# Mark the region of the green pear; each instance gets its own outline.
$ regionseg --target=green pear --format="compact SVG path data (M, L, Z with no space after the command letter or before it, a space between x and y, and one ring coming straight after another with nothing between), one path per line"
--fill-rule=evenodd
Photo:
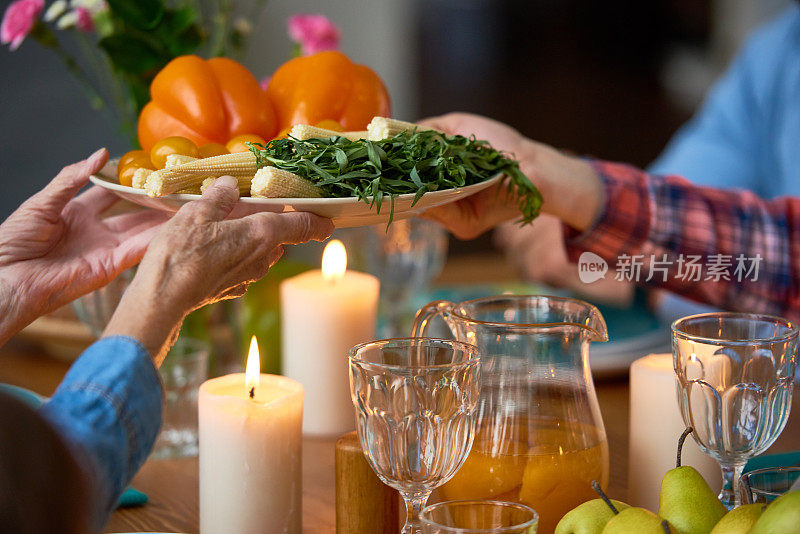
M748 534L753 526L758 520L767 505L760 503L742 505L728 512L712 529L711 534Z
M555 530L555 534L600 534L607 523L615 514L602 499L598 498L583 503L564 515L558 524ZM629 505L623 502L611 499L611 501L617 510L621 511L630 507Z
M689 466L681 466L681 452L684 441L693 428L688 427L679 440L676 467L666 473L662 479L658 515L666 520L676 529L679 534L709 534L720 519L728 512L719 500L710 487L697 470Z
M601 534L676 534L677 532L667 521L646 509L630 507L620 512L609 520Z
M800 490L795 490L785 494L779 497L770 504L768 506L750 531L750 534L796 534L800 533Z

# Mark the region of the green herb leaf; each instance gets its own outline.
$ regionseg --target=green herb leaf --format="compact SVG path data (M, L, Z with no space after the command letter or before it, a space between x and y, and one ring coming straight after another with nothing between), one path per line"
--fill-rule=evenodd
M126 23L140 30L150 30L156 27L161 20L164 13L164 3L160 0L108 0L108 4L112 13L117 16Z
M394 214L394 201L399 194L414 194L414 205L428 192L477 184L503 173L512 185L508 191L516 200L521 213L521 223L528 224L538 215L542 201L540 193L531 181L520 171L518 162L491 147L487 142L461 136L449 136L430 130L415 130L379 141L360 140L353 141L337 136L331 138L301 140L293 138L273 140L263 147L251 146L259 166L273 165L277 168L295 173L315 183L326 197L356 197L380 211L385 197L389 199L391 220Z
M116 33L100 40L98 45L105 50L115 67L123 71L135 74L139 74L162 65L169 59L164 57L146 41L136 36L125 33Z

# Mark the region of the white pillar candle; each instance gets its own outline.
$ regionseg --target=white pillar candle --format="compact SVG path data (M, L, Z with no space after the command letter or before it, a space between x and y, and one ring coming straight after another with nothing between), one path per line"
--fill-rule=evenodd
M302 433L310 435L338 435L355 429L355 417L349 389L348 350L354 345L374 339L380 283L375 276L346 269L346 253L340 241L333 240L326 248L323 254L322 269L309 271L286 280L280 286L282 333L282 374L303 384L306 394Z
M199 436L200 534L297 534L301 533L302 477L301 467L303 388L298 382L282 376L258 374L257 345L255 345L256 363L251 365L252 357L248 358L247 372L211 379L202 384L199 390ZM255 349L251 342L251 355Z
M635 361L630 368L630 425L629 434L628 503L634 506L644 507L655 512L658 508L661 480L666 472L675 467L678 439L685 428L678 402L672 354L652 354ZM682 465L691 465L697 469L717 494L722 486L721 471L716 461L701 451L691 436L684 443L682 455Z

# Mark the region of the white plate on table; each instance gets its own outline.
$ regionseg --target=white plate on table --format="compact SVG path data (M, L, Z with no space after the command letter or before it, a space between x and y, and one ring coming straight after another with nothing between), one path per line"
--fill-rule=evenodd
M385 198L379 214L376 207L356 198L278 198L274 199L243 197L239 201L242 210L249 212L265 211L278 213L296 211L310 212L331 219L336 227L341 228L373 225L388 223L390 216L390 200ZM92 183L110 190L122 198L143 206L171 212L177 211L182 205L197 199L200 195L186 194L173 194L160 197L150 197L141 189L120 185L117 179L116 160L109 162L99 173L90 177ZM488 180L462 188L441 190L424 194L416 204L412 206L414 194L397 195L394 202L394 219L398 220L415 216L428 209L466 198L499 182L503 175L498 175Z

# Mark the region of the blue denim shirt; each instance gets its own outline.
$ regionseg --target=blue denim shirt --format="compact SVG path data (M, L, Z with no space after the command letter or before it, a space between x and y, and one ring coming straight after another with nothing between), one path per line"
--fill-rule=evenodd
M156 439L162 419L163 385L149 352L134 338L118 336L101 339L88 348L75 362L50 400L40 408L40 412L62 436L90 477L96 507L92 512L93 523L99 532L107 521L118 499L147 457Z

